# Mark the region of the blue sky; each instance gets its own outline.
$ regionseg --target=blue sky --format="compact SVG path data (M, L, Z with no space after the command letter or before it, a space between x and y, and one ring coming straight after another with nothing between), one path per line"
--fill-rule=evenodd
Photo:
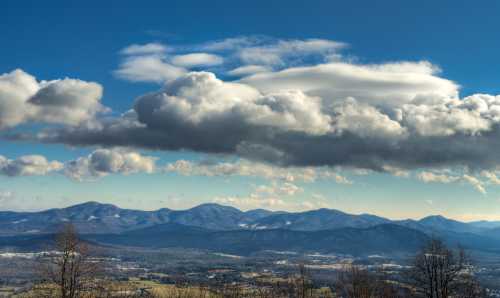
M246 209L257 208L303 210L326 207L357 213L372 213L395 218L418 217L437 213L460 219L500 219L500 196L497 173L500 154L495 152L498 122L500 41L496 17L500 11L500 3L486 0L480 4L467 1L382 1L154 1L147 4L135 1L50 1L5 1L0 8L0 33L4 41L0 50L0 73L4 74L0 85L0 157L0 209L34 210L92 200L114 203L129 208L154 209L162 207L185 208L204 202L218 202ZM132 108L137 97L145 110L136 110L133 117L140 128L124 126L128 118L121 115ZM235 75L235 69L251 65L253 69ZM185 103L193 104L186 112Z

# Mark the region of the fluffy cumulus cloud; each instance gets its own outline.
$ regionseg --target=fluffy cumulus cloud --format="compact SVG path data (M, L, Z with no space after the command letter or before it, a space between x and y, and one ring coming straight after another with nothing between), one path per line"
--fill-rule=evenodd
M360 104L354 98L349 98L341 104L335 106L333 110L335 117L333 117L335 132L340 135L347 133L352 133L362 138L393 139L406 137L407 133L407 129L401 125L398 121L393 120L387 115L381 112L374 107L366 104Z
M98 149L87 156L68 162L65 166L64 172L69 177L78 181L97 178L109 175L110 174L122 174L126 175L134 173L153 173L155 170L155 164L156 158L142 155L136 152L127 151L118 149Z
M28 122L55 123L69 125L77 125L91 119L98 113L107 111L100 103L102 95L102 88L98 83L89 82L73 79L66 79L50 81L38 81L31 75L21 70L14 70L14 71L0 75L0 130L16 126Z
M49 161L46 157L39 155L26 155L12 160L0 155L0 175L12 177L25 176L43 176L55 173L61 173L72 179L79 181L90 180L109 175L110 174L121 174L126 175L136 173L154 173L156 165L156 157L141 155L140 153L121 149L97 149L87 156L65 162L57 161Z
M48 161L44 156L36 155L30 155L22 156L16 159L9 159L5 157L0 155L0 174L3 175L12 177L21 176L26 176L45 175L49 173L61 170L64 166L62 162L56 161Z
M456 85L433 75L429 66L415 63L416 77L425 76L438 85L420 86L420 80L412 81L412 76L400 76L399 84L394 76L388 85L372 84L373 98L369 98L369 82L359 84L368 90L351 89L353 96L333 98L307 87L307 80L300 84L294 85L297 89L272 90L268 93L262 91L257 84L222 81L211 72L191 72L169 82L158 92L149 93L136 99L134 109L121 118L109 119L91 127L77 127L42 133L39 138L48 142L59 142L77 145L105 145L134 146L153 149L173 150L186 149L200 152L234 154L251 159L289 166L342 166L387 171L391 169L411 169L421 167L466 165L472 168L479 168L497 164L499 156L493 149L497 143L497 132L499 97L486 95L474 95L461 99L456 96ZM370 72L398 72L411 72L411 66L406 63L400 65L401 71L394 64L383 66L365 66L371 81L378 77ZM331 84L332 93L345 92L340 85ZM359 65L355 68L365 69ZM422 69L428 67L427 72Z
M316 97L310 97L300 91L286 91L264 95L254 88L243 84L221 81L213 73L203 72L192 72L166 84L164 88L157 92L147 94L138 98L135 103L134 110L129 113L126 119L122 118L109 122L104 122L99 126L75 128L66 134L49 134L42 137L47 140L55 138L59 139L69 137L82 144L96 142L95 137L102 140L98 142L121 143L151 148L175 150L180 149L193 149L199 151L233 153L238 146L256 137L268 137L281 132L296 132L315 136L330 130L330 116L323 114L321 110L321 100ZM135 116L136 122L132 120Z
M197 45L167 46L159 44L133 45L122 51L123 62L115 74L130 80L159 82L163 85L159 89L136 98L131 110L118 117L99 118L90 125L74 125L98 112L98 106L91 105L100 93L80 90L90 83L63 81L39 83L28 75L20 73L3 75L0 85L0 127L12 126L30 119L69 125L41 131L34 136L18 135L11 138L29 138L48 142L75 145L121 146L159 150L183 150L230 155L278 167L299 168L332 168L339 167L389 172L399 176L408 176L410 170L465 167L470 170L453 181L479 186L478 174L482 171L494 173L500 169L500 155L496 149L500 144L500 96L476 93L466 97L459 96L459 84L443 77L438 66L426 61L404 61L374 64L360 64L344 58L345 44L329 40L314 39L298 40L280 40L258 37L241 37ZM446 179L428 175L420 177L423 181ZM493 183L495 177L484 172L483 178ZM67 114L61 111L59 102L70 107ZM238 80L223 79L227 73ZM26 113L3 112L7 109ZM205 171L200 165L195 171Z
M455 99L429 103L420 101L423 99L418 98L411 103L403 106L401 110L403 121L407 126L412 128L418 134L424 136L443 136L454 135L458 133L464 133L470 135L479 135L480 133L490 131L493 125L499 121L500 96L494 96L478 94L461 99L463 100Z
M0 76L0 129L17 125L25 121L28 116L32 113L32 107L27 102L39 89L39 85L35 78L28 74L20 70L16 70L10 73L6 73Z

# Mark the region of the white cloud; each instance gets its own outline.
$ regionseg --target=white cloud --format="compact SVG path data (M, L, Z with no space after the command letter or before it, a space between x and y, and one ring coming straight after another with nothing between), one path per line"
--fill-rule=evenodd
M244 64L282 65L285 63L287 59L294 58L317 54L327 56L345 47L344 43L337 42L323 39L309 39L305 40L279 40L266 44L257 45L242 47L237 51L237 54Z
M255 186L253 191L250 193L245 195L223 196L218 196L213 199L214 202L222 204L231 205L246 210L250 209L263 208L274 210L302 210L303 208L300 202L297 202L291 198L296 194L304 191L301 187L289 182L278 182L274 181L268 185L261 185Z
M179 160L175 162L167 164L163 169L167 172L172 172L187 176L197 175L195 176L224 177L237 176L258 177L289 182L305 182L310 183L319 179L332 180L340 184L352 184L352 181L338 173L328 169L314 168L310 167L300 168L285 168L254 162L244 160L240 160L235 162L220 162L216 163L204 162L196 162L185 160Z
M118 69L113 72L116 76L122 79L134 82L148 82L163 83L174 79L180 76L186 72L185 68L172 65L168 60L167 53L174 50L174 49L159 43L150 43L142 45L134 44L125 48L120 52L125 56Z
M283 182L279 183L275 182L273 182L269 185L260 185L256 187L255 191L260 194L264 194L278 196L292 196L296 194L304 191L304 189L290 182Z
M280 75L289 71L294 74L297 68L273 73L268 79L277 91L264 93L257 84L252 86L244 83L261 75L252 76L235 83L221 80L210 72L191 72L167 83L162 90L139 97L134 105L135 125L129 126L129 119L119 118L107 123L103 122L97 129L84 127L66 132L42 135L44 141L111 146L136 146L153 149L174 150L185 149L208 153L235 154L245 158L292 166L342 166L383 171L391 169L407 170L432 163L437 166L456 165L478 166L495 165L500 156L487 148L494 148L499 118L497 113L500 109L498 96L475 95L462 99L453 97L458 91L455 83L433 76L434 68L424 63L416 64L392 64L376 66L346 66L351 80L359 81L342 87L333 80L328 90L331 94L351 92L358 97L340 97L335 99L307 87L318 82L297 77L297 82L289 86L299 88L292 90L280 85ZM313 68L315 72L322 67L331 70L334 65L321 65ZM331 73L319 71L316 75L328 77ZM299 74L311 68L300 68ZM414 67L415 74L408 73Z
M244 65L246 66L241 66L229 71L228 72L229 75L236 76L246 76L255 74L263 72L267 72L271 71L271 68L266 66L258 65Z
M103 119L92 124L45 131L33 139L73 145L121 146L161 150L189 150L210 154L223 154L281 166L306 167L339 167L388 172L406 177L409 170L464 166L478 170L490 170L500 165L500 154L494 148L500 147L500 97L486 94L477 94L463 98L459 97L459 84L443 77L439 67L426 61L415 62L407 61L372 64L360 64L337 57L345 45L329 40L280 40L262 37L242 37L198 45L171 46L170 51L154 46L132 47L125 56L125 62L151 60L147 67L134 67L130 79L166 83L162 89L139 97L130 116ZM266 72L248 75L237 81L225 81L208 72L189 72L168 62L176 55L188 55L200 52L224 56L224 63L213 70L226 74L231 69L254 66L265 66ZM8 119L17 113L5 113L4 119L13 125L24 120ZM23 92L38 92L26 87Z
M294 40L284 40L261 37L238 37L196 45L173 45L168 47L159 43L133 44L120 51L126 57L115 72L119 78L136 82L151 82L162 83L176 78L187 68L219 66L222 71L229 72L222 66L227 60L227 65L238 65L230 73L238 76L252 74L266 70L270 70L271 66L284 68L287 63L301 63L308 57L314 57L322 61L327 60L332 56L338 56L338 51L346 45L332 40L318 39ZM225 58L218 54L224 52Z
M461 178L456 176L451 176L444 174L437 174L432 172L424 171L417 175L417 178L422 181L427 183L431 182L446 183L450 183L458 181Z
M146 55L159 54L163 54L170 50L170 48L160 43L150 43L146 44L142 44L144 45L137 44L133 44L121 50L121 53L125 55Z
M136 152L127 151L122 149L98 149L87 156L68 162L65 166L64 172L69 177L75 180L81 181L106 176L110 174L123 174L125 175L142 172L147 173L153 173L155 170L155 166L156 158L148 156L144 156Z
M169 64L163 57L155 55L146 55L144 56L134 56L128 57L120 64L119 69L114 72L117 77L134 82L151 82L162 83L177 78L186 72L186 69Z
M401 168L396 167L389 165L384 165L382 168L383 171L389 173L394 176L399 177L407 178L410 176L410 172ZM365 175L368 173L362 173L358 171L357 174L360 175Z
M252 112L256 113L250 117L249 121L256 125L260 125L281 128L285 130L298 131L304 131L313 135L319 135L327 133L332 130L331 125L332 120L330 115L323 114L321 98L308 96L300 91L284 91L277 93L272 93L265 96L261 97L256 100L257 108Z
M355 100L350 98L333 108L335 114L333 127L335 132L341 134L347 131L355 134L363 138L370 138L389 139L406 137L407 133L406 128L402 127L400 123L392 119L387 115L382 113L372 106L364 104L360 104Z
M0 155L0 174L11 177L26 176L41 176L48 175L52 173L62 173L68 177L77 181L90 180L112 174L119 174L126 175L136 173L153 173L156 169L156 158L151 156L144 156L139 153L123 149L97 149L87 156L78 158L64 163L60 161L49 161L46 157L39 155L27 155L19 157L15 159L9 159Z
M38 82L34 77L19 69L6 74L0 75L0 129L5 129L28 122L57 123L57 124L76 125L91 119L98 113L108 111L100 103L102 95L102 87L96 83L66 78L61 80L47 81Z
M324 196L313 195L311 200L294 200L292 196L298 192L304 191L299 187L290 183L278 184L280 183L274 183L270 185L261 185L255 188L255 190L249 194L229 196L218 196L213 199L214 202L227 205L231 205L243 210L262 208L273 210L303 211L307 210L323 208L332 208Z
M427 183L433 182L440 183L444 183L446 184L456 182L461 182L469 184L475 189L482 194L486 194L486 190L484 186L484 182L473 176L468 174L456 175L452 175L444 173L435 173L427 171L423 171L417 175L418 179Z
M26 121L34 112L31 106L26 104L28 99L32 97L40 88L38 83L34 77L18 69L14 71L0 75L0 129L17 125Z
M182 67L190 68L194 67L219 65L223 63L223 58L217 55L210 54L206 53L189 53L191 54L177 55L172 57L171 60L172 64Z
M63 79L42 84L41 89L33 96L29 99L29 103L35 106L36 113L33 118L37 121L51 123L61 123L71 125L77 125L85 121L93 118L97 113L107 111L99 102L102 96L102 88L99 84L85 81L70 79Z
M488 179L489 182L493 184L500 185L500 179L494 171L490 171L484 170L479 174L484 177Z
M436 67L426 61L414 63L408 62L383 64L379 65L363 65L341 62L289 68L276 72L262 73L243 78L241 82L251 85L265 93L283 90L297 89L311 95L319 96L327 102L340 102L348 98L355 98L357 101L380 107L397 107L410 102L418 96L446 98L456 98L458 94L458 86L453 82L433 75Z
M279 210L290 209L285 201L281 199L273 197L262 197L255 194L251 194L247 196L219 196L214 198L213 201L220 204L234 206L242 210L248 210L252 209L263 208L273 210Z
M20 176L34 176L45 175L49 173L61 170L63 167L63 163L56 161L48 161L44 156L36 155L30 155L22 156L16 159L12 160L0 155L0 174L13 177Z
M207 51L216 51L214 52L223 51L233 51L242 48L251 46L256 44L260 42L261 38L253 37L242 36L240 37L227 38L222 40L212 41L205 43L200 46L201 49Z
M483 194L486 194L486 191L483 185L483 182L481 181L477 178L473 176L469 175L463 175L462 180L467 183L468 183L474 187L477 191Z
M140 97L136 102L135 108L141 121L146 122L149 126L164 129L174 123L180 129L185 129L187 134L194 133L199 134L203 138L208 138L208 134L223 134L227 136L229 132L240 134L239 130L247 131L252 127L271 127L282 130L303 131L313 134L319 134L324 133L330 129L330 117L321 113L321 103L319 98L310 97L299 91L291 91L262 95L254 88L242 84L225 82L216 78L214 74L206 72L192 72L174 81L167 83L163 90ZM208 127L212 131L207 131Z
M406 125L420 135L427 136L446 136L461 133L476 135L482 132L489 131L494 123L499 121L498 114L500 110L500 97L495 97L485 98L481 95L472 95L461 100L457 99L439 101L434 99L433 102L424 102L425 99L417 98L413 102L402 107L402 123Z

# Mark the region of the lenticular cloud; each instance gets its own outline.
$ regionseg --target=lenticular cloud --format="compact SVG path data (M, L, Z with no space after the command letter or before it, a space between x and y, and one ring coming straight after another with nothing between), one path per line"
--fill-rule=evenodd
M43 141L83 145L128 146L164 150L191 150L200 152L234 154L247 158L283 165L308 166L347 166L380 170L390 167L405 168L462 165L473 167L488 167L497 163L498 155L492 148L497 144L500 97L480 94L462 98L457 98L458 87L450 81L436 77L430 72L423 71L421 62L414 65L416 74L412 77L410 64L400 64L402 70L395 69L397 65L356 67L367 71L356 75L355 82L343 85L332 84L328 90L326 84L315 83L317 88L309 86L306 79L294 89L287 88L263 91L254 78L233 82L223 81L210 72L190 72L166 84L161 90L138 97L132 110L122 117L104 120L94 127L76 127L40 134L39 138ZM394 73L404 73L399 84ZM370 80L373 91L369 90L370 83L361 80ZM364 90L354 88L358 85L364 86ZM377 76L373 71L381 74L375 83Z
M71 79L39 83L31 76L19 70L0 77L0 128L9 128L28 121L63 124L62 126L41 131L34 135L11 134L10 138L28 138L45 142L75 145L121 146L159 150L188 150L206 153L227 154L283 166L339 166L386 171L464 166L470 169L496 169L500 162L500 154L495 149L499 144L500 96L476 94L460 98L458 84L440 76L440 68L428 62L398 62L364 65L345 61L337 56L345 44L317 40L272 42L266 45L262 40L240 38L193 46L193 53L178 53L175 47L167 47L160 44L134 45L122 51L130 68L118 69L135 81L148 80L143 74L164 85L157 90L138 97L130 110L118 117L98 117L105 108L100 104L101 90L99 85ZM148 59L147 67L156 71L143 72L145 64L133 68L134 59ZM217 66L219 70L201 71L188 69L192 66ZM223 79L226 73L239 75L237 80ZM262 59L249 59L258 51Z

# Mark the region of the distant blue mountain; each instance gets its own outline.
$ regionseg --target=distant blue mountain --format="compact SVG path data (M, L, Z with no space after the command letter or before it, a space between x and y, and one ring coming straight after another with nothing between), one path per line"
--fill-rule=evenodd
M227 252L242 252L249 253L260 250L287 250L353 253L368 253L396 251L404 252L414 249L430 237L439 237L454 245L459 244L468 248L497 252L500 245L500 227L494 222L484 222L465 223L436 215L417 220L392 220L368 214L354 215L331 209L321 209L303 212L276 212L260 209L245 212L232 207L215 204L204 204L185 210L160 209L155 211L146 211L123 209L113 205L94 202L88 202L66 208L45 210L40 212L0 212L0 248L36 245L40 242L46 242L64 223L71 222L85 238L102 243L154 247L186 247L217 250Z
M442 216L438 215L433 215L417 220L409 220L393 221L395 223L430 233L448 232L469 233L479 233L485 230L485 228L482 228L469 223L466 223L446 218Z
M250 227L256 229L285 229L301 231L311 231L336 229L349 227L360 228L364 228L382 224L391 223L391 221L387 219L371 215L361 214L363 215L354 215L345 213L337 210L327 209L321 209L303 212L276 214L263 217L254 221Z
M310 231L297 231L282 229L250 230L216 231L173 224L165 224L116 235L86 235L87 239L100 243L111 245L129 246L155 248L182 247L209 250L227 253L245 255L265 250L328 253L338 253L356 255L381 254L402 254L414 252L429 238L425 233L394 224L384 224L366 228L343 228L332 230Z
M147 211L123 209L113 205L94 202L89 202L65 208L59 209L51 209L39 212L0 212L0 235L39 234L56 232L63 223L72 222L82 234L94 233L118 233L166 223L176 223L189 226L195 226L218 230L226 230L239 229L248 224L267 216L274 214L274 212L260 209L244 212L232 207L215 204L203 204L187 210L172 210L164 208L154 211Z
M500 221L492 221L480 220L482 221L478 221L470 222L469 224L475 227L480 228L500 228Z

